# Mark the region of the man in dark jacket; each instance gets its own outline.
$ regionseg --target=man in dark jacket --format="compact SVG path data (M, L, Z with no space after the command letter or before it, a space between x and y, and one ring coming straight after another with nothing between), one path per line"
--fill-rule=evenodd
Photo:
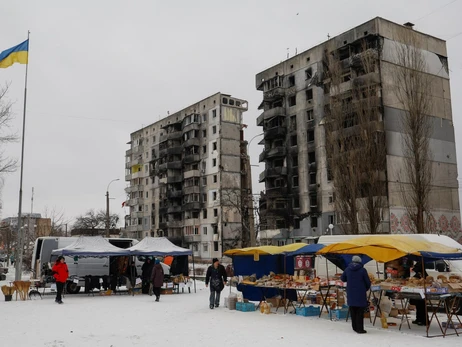
M159 302L160 296L160 291L164 281L164 274L162 266L160 263L159 259L155 259L155 264L152 271L152 277L151 277L153 288L154 295L156 296L156 302Z
M421 326L426 326L428 318L425 309L426 309L425 304L425 300L421 299L411 299L409 303L416 307L416 319L411 323ZM415 273L414 277L420 279L428 277L425 267L420 260L414 264L413 271Z
M218 258L213 258L213 265L209 266L208 270L207 270L205 283L207 288L210 282L210 309L217 308L219 307L220 297L221 292L224 288L227 282L227 277L226 272L224 266L220 264Z
M154 264L150 258L147 258L143 265L142 266L141 271L142 269L142 292L143 294L147 294L149 293L149 289L152 272Z
M343 282L347 282L347 301L350 309L352 325L353 330L359 334L363 334L367 332L364 329L364 315L365 309L368 305L367 296L367 292L370 288L371 284L367 271L364 269L360 256L353 256L352 261L343 273L341 279Z

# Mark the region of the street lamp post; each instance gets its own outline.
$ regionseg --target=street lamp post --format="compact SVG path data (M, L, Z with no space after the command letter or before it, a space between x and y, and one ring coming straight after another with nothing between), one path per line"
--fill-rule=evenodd
M119 181L119 179L115 179L111 181L110 181L107 187L106 194L106 237L110 238L110 222L109 205L109 187L111 184L112 183L116 181Z
M333 235L332 230L333 232L334 225L333 224L329 224L328 227L330 230L330 235Z

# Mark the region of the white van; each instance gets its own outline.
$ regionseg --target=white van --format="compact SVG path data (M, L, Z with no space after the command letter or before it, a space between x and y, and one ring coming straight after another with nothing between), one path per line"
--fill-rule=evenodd
M67 292L71 294L79 293L81 286L85 285L84 277L89 275L94 276L104 276L110 274L110 267L111 261L115 257L91 257L75 258L66 256L65 260L68 266L69 272L69 279L66 286ZM44 269L49 269L58 256L52 256L52 251L58 249L68 246L77 240L77 237L40 237L36 239L34 247L31 267L33 271L30 278L40 279L44 273ZM125 238L109 238L108 241L114 246L125 249L130 247L138 243L137 239ZM141 268L144 261L144 257L136 257L135 262L138 275L141 275ZM165 264L161 263L165 275L170 275L170 267ZM78 278L80 283L74 283L70 278Z
M462 275L462 260L452 260L448 261L443 260L439 261L427 263L427 273L435 278L439 275L442 274L448 277L453 274ZM462 250L462 245L453 239L445 235L429 234L407 234L405 235L415 239L423 241L439 243L449 247L456 248ZM321 236L318 240L318 244L330 245L330 244L342 242L356 238L366 236L376 236L393 238L395 234L387 234L385 235L327 235ZM335 265L328 261L326 266L326 259L322 256L316 256L315 267L317 276L326 277L328 271L329 276L342 272L343 271L335 266ZM384 278L384 265L373 260L364 265L365 269L377 278Z

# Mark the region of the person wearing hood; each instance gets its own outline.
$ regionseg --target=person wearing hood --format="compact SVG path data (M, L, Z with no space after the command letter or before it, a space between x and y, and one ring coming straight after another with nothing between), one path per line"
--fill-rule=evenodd
M367 271L364 268L360 257L356 255L352 257L352 261L342 274L341 279L343 282L347 282L347 300L351 315L352 326L353 330L359 334L363 334L368 332L364 330L364 314L365 310L368 305L367 292L370 288L371 284Z
M220 264L218 258L213 258L213 263L207 270L205 282L207 288L210 282L210 297L209 299L210 309L218 308L219 306L221 292L224 288L227 282L227 275L224 266Z
M144 294L148 294L149 292L150 283L152 272L154 265L153 260L152 262L151 258L146 258L146 259L144 263L141 268L142 272L142 293Z
M153 292L156 297L156 302L159 302L160 298L161 287L162 287L164 280L164 272L161 264L160 263L159 259L155 259L155 264L152 271L151 279L153 287Z
M56 297L55 302L59 304L62 304L62 294L64 287L65 284L69 275L69 273L67 265L65 262L65 258L63 256L59 256L56 261L52 268L52 274L56 281L56 285L57 293Z

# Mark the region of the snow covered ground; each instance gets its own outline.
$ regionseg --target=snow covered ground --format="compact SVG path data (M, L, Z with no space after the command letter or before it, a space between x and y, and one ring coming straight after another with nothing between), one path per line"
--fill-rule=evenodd
M54 304L54 295L46 295L43 300L5 302L0 294L0 346L44 346L51 347L96 346L115 347L138 346L241 346L267 347L272 346L304 346L316 344L320 346L375 346L410 346L451 346L460 345L462 337L453 336L429 339L423 337L425 332L423 327L412 326L412 331L406 327L401 333L396 326L386 330L379 328L379 321L374 328L365 320L368 334L358 335L351 330L350 324L344 321L332 322L324 318L301 317L290 314L279 314L263 315L258 312L244 312L230 311L223 307L211 311L208 307L208 291L203 282L197 282L197 294L163 295L159 303L154 302L154 298L144 295L115 295L110 297L79 295L66 295L63 305ZM224 298L230 292L227 287L222 294ZM432 330L436 331L436 324Z

